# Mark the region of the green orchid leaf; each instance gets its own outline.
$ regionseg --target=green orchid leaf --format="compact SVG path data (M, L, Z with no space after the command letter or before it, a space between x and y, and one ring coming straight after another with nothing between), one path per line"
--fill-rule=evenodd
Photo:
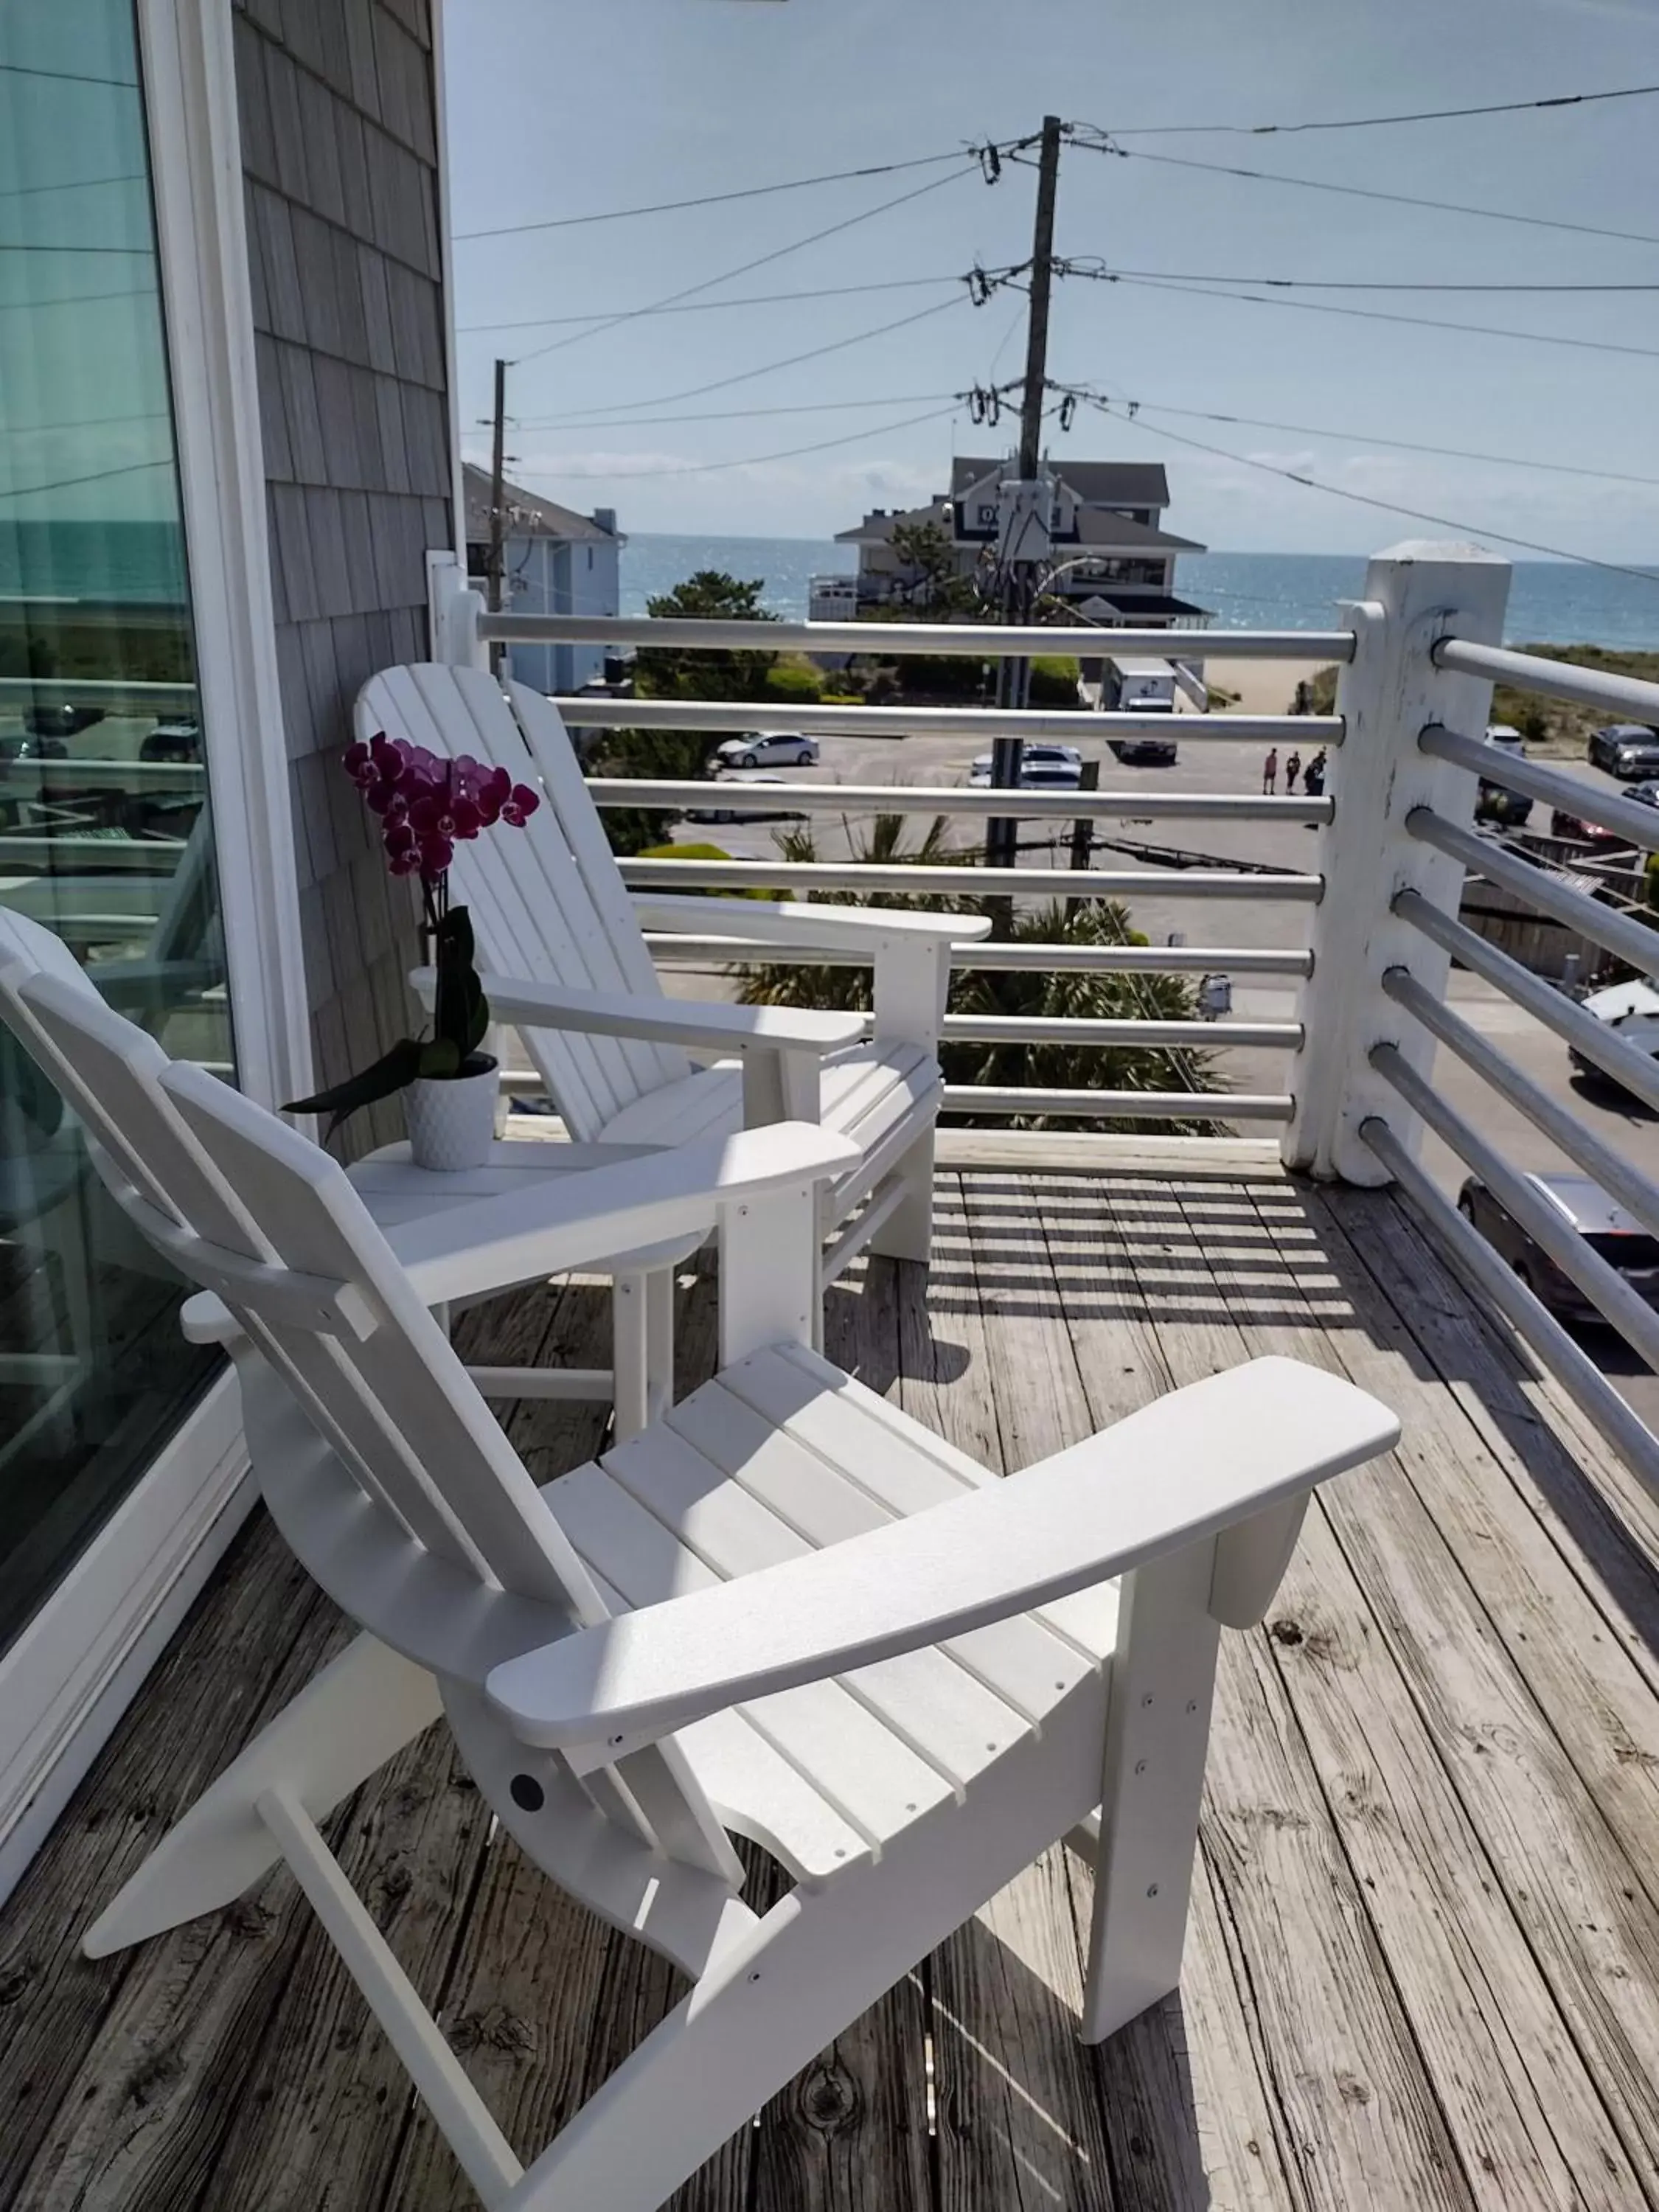
M347 1117L359 1109L396 1094L422 1073L421 1059L426 1048L419 1040L404 1038L375 1062L337 1085L303 1100L286 1103L282 1110L297 1114L313 1113L331 1115L325 1137L330 1139Z
M417 1074L422 1079L446 1079L456 1076L459 1072L463 1056L453 1038L437 1037L425 1042L420 1047Z

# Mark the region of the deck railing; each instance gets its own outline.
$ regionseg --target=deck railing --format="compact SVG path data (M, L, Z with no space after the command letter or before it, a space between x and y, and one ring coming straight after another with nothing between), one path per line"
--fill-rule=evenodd
M787 783L750 788L604 779L594 783L599 805L676 808L695 799L737 813L887 811L1036 822L1303 823L1315 832L1312 867L1261 873L1256 867L986 868L704 860L628 862L648 924L650 891L665 887L882 890L1306 906L1309 941L1282 946L986 944L957 947L959 968L1109 974L1218 973L1293 977L1299 989L1294 1021L1036 1021L950 1017L946 1037L1284 1051L1289 1073L1284 1092L1258 1095L972 1088L950 1101L977 1114L1282 1121L1281 1155L1292 1169L1360 1183L1399 1182L1458 1263L1650 1486L1659 1492L1659 1442L1613 1388L1588 1352L1473 1226L1421 1163L1425 1132L1437 1136L1646 1363L1659 1369L1659 1315L1433 1080L1436 1054L1450 1054L1659 1237L1659 1186L1446 1002L1453 962L1477 975L1587 1061L1659 1111L1659 1065L1458 919L1465 881L1478 874L1644 974L1659 968L1659 940L1639 919L1606 905L1474 824L1482 780L1595 821L1644 848L1659 842L1659 817L1618 793L1482 743L1495 681L1659 725L1659 688L1502 648L1509 567L1470 549L1409 545L1376 558L1340 627L1322 633L1113 630L1093 642L1112 654L1292 660L1340 667L1334 713L1320 716L1095 714L594 699L560 702L577 726L1057 739L1171 733L1182 744L1224 743L1263 745L1340 748L1328 796L1312 800L1135 789L1069 793ZM458 652L477 655L483 638L731 649L757 643L752 625L482 615L452 595L439 616ZM1055 632L951 624L769 624L767 647L833 653L1030 655L1054 649ZM649 940L664 963L780 957L744 943L733 933Z

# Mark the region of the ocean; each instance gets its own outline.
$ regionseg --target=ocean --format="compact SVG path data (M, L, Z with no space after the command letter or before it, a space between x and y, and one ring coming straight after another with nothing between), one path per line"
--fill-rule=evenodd
M1333 626L1337 602L1359 594L1366 563L1361 556L1212 553L1179 560L1176 590L1212 612L1212 629L1320 629ZM1659 568L1626 577L1572 563L1518 562L1514 568L1505 637L1510 643L1591 644L1632 650L1659 650ZM805 620L810 577L855 568L855 549L811 539L683 537L631 534L622 556L622 612L643 615L648 598L661 594L699 568L720 568L744 580L762 579L768 610L787 619Z
M181 535L177 523L13 523L0 528L0 600L16 598L178 603L185 593ZM1214 553L1186 556L1178 563L1177 590L1212 612L1213 628L1315 629L1332 626L1337 601L1358 594L1365 569L1363 558L1336 556ZM1571 563L1520 562L1515 565L1506 631L1510 643L1592 644L1635 650L1659 650L1659 568L1625 576ZM622 556L622 612L641 615L647 601L704 567L763 580L769 610L786 618L805 620L811 576L855 568L855 549L811 539L672 536L631 534Z

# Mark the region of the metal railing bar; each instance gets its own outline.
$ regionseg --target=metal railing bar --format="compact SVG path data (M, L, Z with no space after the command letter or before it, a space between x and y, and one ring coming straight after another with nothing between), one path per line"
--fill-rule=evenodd
M1226 973L1306 978L1313 972L1310 951L1231 947L1164 947L973 943L953 947L954 971L1121 974ZM727 963L854 968L872 966L874 956L840 951L817 951L808 945L761 944L736 936L688 936L673 933L646 932L645 941L659 967L697 966Z
M1382 1044L1370 1052L1369 1064L1481 1180L1508 1213L1650 1366L1659 1371L1659 1316L1630 1287L1611 1265L1589 1249L1553 1206L1508 1162L1407 1063L1396 1047Z
M807 813L871 812L986 816L1017 811L1024 819L1133 817L1250 822L1281 820L1316 826L1334 818L1334 802L1329 797L1275 798L1230 794L1019 789L1015 804L1007 791L957 786L861 785L722 781L592 777L586 787L597 806L769 812L785 808Z
M1028 741L1073 743L1083 737L1163 737L1173 732L1180 742L1288 743L1336 748L1342 742L1343 721L1337 716L1200 714L969 708L836 707L776 700L734 702L616 698L561 695L554 702L567 726L574 727L676 730L726 736L739 732L872 738L1018 738Z
M1597 672L1507 649L1450 638L1441 640L1431 649L1434 665L1450 672L1462 673L1507 684L1523 690L1612 710L1650 725L1659 721L1659 684L1608 672Z
M1190 1047L1300 1050L1304 1038L1300 1023L1158 1019L1152 1017L1109 1018L946 1015L942 1030L946 1039L987 1043L1020 1042L1155 1048Z
M1378 1117L1363 1121L1358 1134L1410 1197L1427 1232L1504 1316L1594 1426L1651 1492L1659 1496L1659 1440L1618 1394L1570 1333L1516 1277L1491 1245L1469 1224Z
M1468 869L1506 890L1568 927L1605 948L1645 975L1659 967L1659 933L1613 910L1492 842L1481 839L1437 816L1431 809L1419 807L1408 813L1406 824L1408 833L1447 855L1462 860Z
M1601 1184L1650 1234L1659 1237L1659 1187L1565 1107L1547 1095L1533 1079L1401 966L1386 970L1382 979L1384 993L1404 1008L1481 1079L1508 1100L1554 1144Z
M1463 965L1484 978L1659 1114L1659 1060L1628 1043L1614 1029L1598 1021L1575 1001L1459 921L1440 911L1414 890L1396 893L1391 910L1419 929Z
M1322 896L1322 878L1314 874L1261 875L1220 870L1169 870L1083 871L949 866L763 862L635 857L619 862L624 881L630 888L644 890L702 886L728 890L837 890L929 895L961 898L1000 895L1073 898L1171 897L1195 899L1251 899L1312 904Z
M945 1085L943 1101L945 1110L1009 1115L1042 1114L1094 1118L1290 1121L1295 1103L1289 1095L1226 1093L1212 1094Z
M588 643L676 649L800 651L876 656L949 655L983 658L1044 656L1072 647L1094 656L1105 653L1185 659L1277 659L1316 664L1346 663L1353 657L1354 635L1351 630L1224 631L1154 628L1099 629L1078 626L998 626L987 623L768 623L762 628L749 621L494 612L479 615L479 636L499 642Z
M1471 770L1486 780L1568 811L1629 836L1632 843L1651 849L1659 847L1659 810L1553 769L1502 752L1498 748L1437 725L1429 725L1419 734L1419 747L1424 753Z

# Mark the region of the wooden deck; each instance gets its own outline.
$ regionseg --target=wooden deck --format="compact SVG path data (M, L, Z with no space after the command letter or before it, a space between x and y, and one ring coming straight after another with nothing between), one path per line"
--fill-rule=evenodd
M1074 2039L1089 1871L1058 1849L895 1990L673 2201L685 2212L1164 2212L1172 2207L1624 2211L1659 2201L1659 1510L1481 1321L1390 1196L1312 1191L1224 1157L1174 1151L1109 1178L994 1165L943 1173L933 1282L882 1261L834 1302L832 1352L970 1452L1017 1468L1180 1382L1269 1348L1340 1368L1395 1406L1407 1425L1401 1453L1323 1496L1267 1626L1225 1642L1203 1845L1182 1992L1101 2049ZM473 2202L285 1875L174 1936L94 1965L76 1954L78 1932L198 1789L339 1643L343 1628L258 1519L247 1529L0 1921L0 2205L130 2212L435 2212ZM524 2154L540 2145L678 1994L672 1972L584 1917L526 1866L436 1735L415 1746L330 1825L344 1864ZM592 1288L570 1285L467 1316L473 1357L603 1360L603 1304ZM514 1412L512 1432L543 1479L585 1457L598 1439L592 1410L545 1404ZM712 1361L711 1286L697 1285L684 1308L684 1382Z

